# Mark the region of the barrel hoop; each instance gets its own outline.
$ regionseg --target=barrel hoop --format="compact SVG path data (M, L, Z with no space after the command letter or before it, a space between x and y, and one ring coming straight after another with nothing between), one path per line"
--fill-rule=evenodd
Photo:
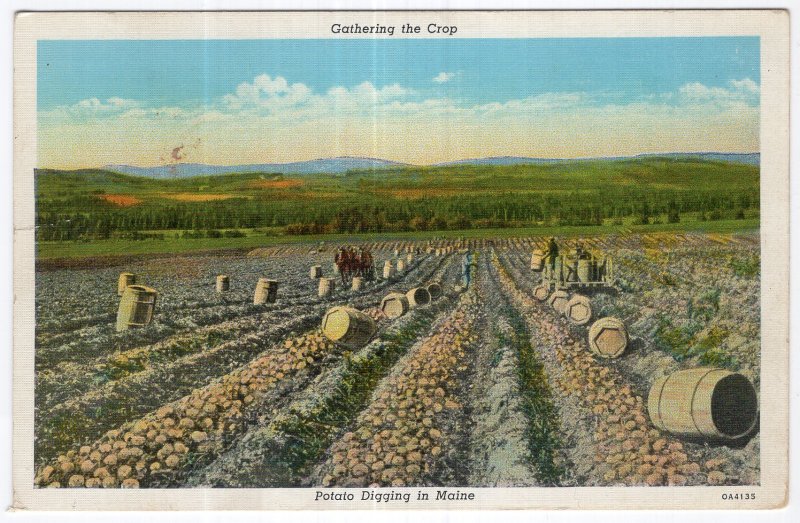
M700 383L710 374L718 369L710 369L698 379L694 388L693 388L691 401L690 402L690 410L692 422L696 429L698 434L703 434L701 435L707 436L697 425L694 414L694 403L697 390Z
M661 413L662 401L662 396L667 384L674 374L674 373L667 376L661 387L659 391L659 395L657 405L657 412L658 422L657 424L661 430L666 430L666 426L663 420L663 417Z

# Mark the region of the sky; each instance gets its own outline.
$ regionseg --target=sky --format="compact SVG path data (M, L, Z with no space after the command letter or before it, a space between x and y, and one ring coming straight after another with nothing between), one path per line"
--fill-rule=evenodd
M37 53L39 167L73 168L120 164L149 166L191 161L218 165L287 162L339 156L363 156L420 164L493 156L574 157L615 156L654 152L755 152L759 150L759 42L758 37L523 39L392 39L285 40L39 41Z

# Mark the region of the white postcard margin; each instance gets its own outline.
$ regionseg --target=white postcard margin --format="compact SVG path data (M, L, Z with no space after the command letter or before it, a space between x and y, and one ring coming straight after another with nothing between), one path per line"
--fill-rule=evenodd
M17 16L14 38L14 271L13 510L140 510L427 509L750 509L782 507L787 501L788 484L789 322L789 16L785 10L698 10L690 11L555 11L226 12L24 13ZM761 485L741 487L640 487L458 489L475 495L474 501L419 502L414 499L419 489L435 496L436 488L392 489L412 493L412 501L402 505L359 502L361 489L349 489L356 494L354 502L314 502L315 489L151 489L131 490L33 489L34 302L34 201L33 172L36 165L36 42L40 39L118 39L373 38L368 35L332 35L331 23L356 23L399 25L407 22L425 27L430 23L458 26L458 38L504 38L694 36L748 35L761 37L761 238L762 245L761 324L762 339L761 438ZM722 493L756 492L756 500L744 505L722 500ZM415 38L449 38L423 33Z

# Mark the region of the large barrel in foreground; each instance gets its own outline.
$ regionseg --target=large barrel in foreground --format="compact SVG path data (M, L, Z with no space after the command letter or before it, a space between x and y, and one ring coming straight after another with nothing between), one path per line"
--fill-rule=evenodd
M755 388L745 376L722 369L704 367L694 369L682 370L658 379L652 386L648 396L648 412L652 422L659 429L679 435L722 440L735 440L747 435L755 428L758 418L758 402Z
M627 330L623 322L617 318L609 317L605 317L600 319L593 323L589 330L588 336L589 348L592 353L599 357L609 359L616 358L622 355L627 347L629 340Z
M375 321L367 314L350 307L334 307L325 314L322 321L322 331L327 338L334 342L354 349L364 346L376 332L377 328Z
M118 332L132 328L143 327L149 324L152 320L155 310L157 297L157 293L154 289L140 285L131 285L125 288L119 305L117 317L116 328Z
M275 303L277 299L278 287L278 281L265 278L260 278L257 283L254 295L254 299L253 304L258 305L268 303Z

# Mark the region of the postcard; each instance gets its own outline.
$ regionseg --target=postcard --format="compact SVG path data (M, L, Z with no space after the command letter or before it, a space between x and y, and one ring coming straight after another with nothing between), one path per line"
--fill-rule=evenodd
M764 509L786 505L788 478L788 199L789 15L780 10L715 11L559 11L80 12L19 13L15 25L14 510L349 509Z

